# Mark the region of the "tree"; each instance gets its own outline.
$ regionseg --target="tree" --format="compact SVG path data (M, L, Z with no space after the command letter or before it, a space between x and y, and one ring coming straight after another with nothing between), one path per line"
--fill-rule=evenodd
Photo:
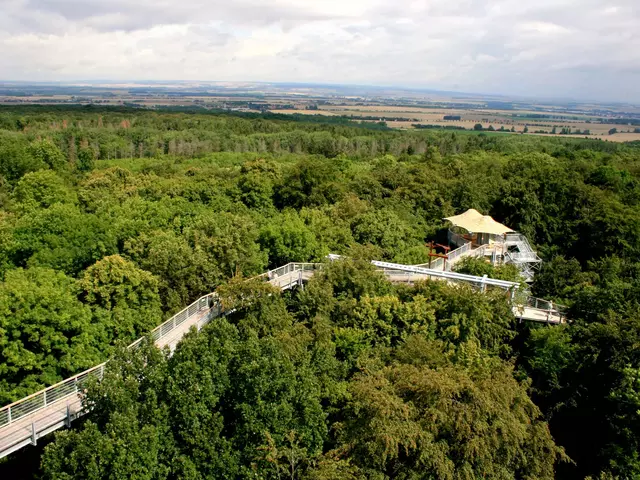
M609 135L613 135L617 133L618 132L617 128L611 128L608 132Z
M273 223L269 224L261 230L258 240L263 250L268 251L270 268L284 265L290 262L305 262L318 259L322 257L322 252L318 251L318 246L315 236L302 221L296 212L292 211L287 211Z
M77 299L77 282L62 273L46 268L36 267L28 269L18 269L7 272L4 282L0 283L0 373L0 400L5 404L30 394L45 386L53 384L72 374L97 364L101 360L100 347L91 336L91 310Z
M37 208L47 208L56 203L74 203L74 196L61 177L51 170L40 170L38 171L25 174L18 182L13 192L14 199L24 208L30 209Z
M314 159L301 160L291 168L288 173L275 188L275 203L280 208L290 207L298 209L304 206L317 206L336 201L341 197L341 186L338 181L341 175L336 165L326 159L322 160Z
M264 478L278 478L284 459L296 479L296 468L308 465L320 453L327 434L326 418L321 406L319 383L313 378L309 355L293 353L281 340L271 337L258 338L252 330L242 332L222 318L201 334L188 336L179 346L174 356L168 359L148 343L133 351L121 350L107 366L104 381L89 388L87 400L92 409L91 419L77 431L62 432L43 455L44 478L167 478L172 471L182 478L211 478L246 477L256 470ZM87 444L100 447L88 449Z
M391 209L383 209L367 212L357 217L352 224L352 231L355 240L362 244L371 244L381 248L385 259L392 259L397 255L401 254L410 246L419 244L419 240L416 237L416 232Z
M42 468L45 479L89 479L94 480L136 478L167 478L171 470L169 458L177 452L167 422L167 408L162 403L163 372L167 369L166 359L149 344L144 344L135 351L122 350L107 364L103 381L99 384L91 384L85 401L92 410L92 418L78 430L66 430L56 434L56 441L46 447L42 459ZM178 462L176 468L180 468L182 462Z
M77 155L77 168L81 171L86 172L90 171L94 168L95 164L95 153L93 149L88 147L85 147L80 149Z
M71 204L55 203L46 209L38 209L26 212L16 223L14 237L16 244L15 260L18 265L45 266L64 271L65 273L75 275L104 256L116 253L117 249L116 234L107 220L84 212L78 207Z
M158 289L165 311L178 311L200 296L213 291L222 275L216 265L210 262L205 253L200 249L193 249L185 238L177 235L170 231L153 231L148 234L144 234L125 243L125 251L142 269L151 273L159 280Z
M48 166L42 159L34 157L31 152L25 139L20 136L12 135L8 135L4 132L0 131L0 162L0 176L12 183L21 178L24 174L42 169Z
M393 476L397 478L410 478L427 475L435 478L452 479L482 477L554 478L554 460L563 457L562 451L556 447L538 409L526 395L526 389L514 380L508 367L493 362L477 371L446 365L435 368L422 364L415 356L411 364L390 366L357 375L349 386L352 399L349 403L344 435L341 442L368 476Z
M250 208L264 208L272 206L273 186L271 180L263 175L251 172L243 175L239 182L239 186L243 203Z
M100 260L85 271L80 282L80 294L84 304L91 306L93 311L93 336L103 345L113 345L117 339L129 343L140 337L161 323L162 318L160 298L158 294L158 281L152 274L138 268L131 262L118 255L113 255Z
M482 124L479 123L474 125L474 130L477 131L482 131L484 129Z
M521 281L520 272L518 268L512 264L507 264L494 266L482 258L476 258L468 257L463 259L455 265L455 271L461 273L477 276L487 276L491 278L499 279L516 282Z
M52 169L58 171L65 169L67 163L64 155L57 146L53 144L50 140L40 140L31 144L29 148L32 156L37 160L45 164Z

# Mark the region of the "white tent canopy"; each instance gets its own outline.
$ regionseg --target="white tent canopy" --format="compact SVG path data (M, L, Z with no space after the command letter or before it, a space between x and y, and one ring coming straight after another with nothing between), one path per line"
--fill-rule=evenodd
M501 235L515 231L496 221L490 216L486 216L474 209L470 209L462 214L455 216L444 218L457 227L461 227L471 233L485 233L497 235Z

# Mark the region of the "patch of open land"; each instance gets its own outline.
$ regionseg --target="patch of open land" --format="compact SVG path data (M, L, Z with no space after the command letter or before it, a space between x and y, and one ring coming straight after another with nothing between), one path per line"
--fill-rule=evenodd
M412 130L419 128L427 129L493 131L603 139L617 142L640 141L640 107L635 105L589 103L511 99L503 97L408 90L394 88L345 86L211 82L186 83L175 82L166 85L132 83L113 85L106 84L46 85L0 84L0 104L85 104L163 109L188 109L272 113L287 115L321 115L329 117L339 117L360 122L383 122L390 128Z

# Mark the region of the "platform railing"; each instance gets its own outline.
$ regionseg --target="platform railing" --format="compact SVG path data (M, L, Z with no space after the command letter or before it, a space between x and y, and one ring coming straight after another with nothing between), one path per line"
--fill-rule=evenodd
M459 258L467 255L471 251L472 247L471 243L465 243L464 245L454 250L450 251L447 255L447 261L449 265L451 265L456 262Z
M26 418L33 415L35 419L39 413L49 407L53 409L43 413L62 411L71 400L77 402L79 395L93 379L101 380L104 374L105 362L15 402L0 409L0 428L8 427L21 420L33 428L33 444L37 437L36 427L32 419ZM483 291L488 287L497 287L510 292L512 302L554 312L565 312L565 308L547 301L530 297L520 303L515 298L519 287L518 283L445 271L403 265L386 262L371 261L373 265L388 273L400 273L410 281L426 278L440 279L452 282L470 283ZM187 322L197 317L197 321L191 325L201 327L224 313L220 302L216 293L211 293L200 298L151 331L150 335L156 344L163 344L162 340L170 336ZM321 268L323 264L303 263L291 263L258 276L273 283L280 279L284 280L286 284L283 288L288 288L301 283L311 275L303 275ZM22 438L0 452L0 458L14 450L10 447L24 441ZM132 343L128 348L137 348L144 339L141 338ZM330 255L329 259L334 260L341 257L337 255ZM51 430L48 426L42 430L44 435ZM177 337L169 340L166 344L179 340ZM180 337L188 330L183 328ZM298 276L292 274L298 271Z
M11 424L25 417L36 413L54 403L69 397L77 396L79 392L83 390L91 379L102 379L104 371L105 362L24 398L1 408L0 413L0 428ZM170 334L178 327L195 315L211 308L215 293L201 297L190 305L173 316L150 332L151 337L156 343ZM143 341L143 337L132 343L128 348L135 348Z

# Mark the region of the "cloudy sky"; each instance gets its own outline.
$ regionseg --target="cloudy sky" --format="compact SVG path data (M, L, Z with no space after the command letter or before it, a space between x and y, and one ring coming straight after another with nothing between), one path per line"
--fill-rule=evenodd
M458 91L640 102L640 0L177 0L0 0L0 80L64 81L85 80L176 80L285 81L410 86Z

